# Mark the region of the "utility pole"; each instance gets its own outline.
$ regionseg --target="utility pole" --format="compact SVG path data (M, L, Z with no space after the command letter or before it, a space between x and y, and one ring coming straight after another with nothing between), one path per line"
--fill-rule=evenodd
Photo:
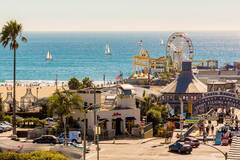
M101 117L97 116L97 133L96 134L97 138L96 136L97 142L97 160L99 160L99 149L100 151L99 144L99 136L100 132L99 125L99 118Z
M83 126L84 132L83 130L84 134L83 132L84 145L83 156L83 160L86 160L86 117L87 109L84 109L84 128Z
M96 88L94 84L94 143L96 143L96 120L97 122L96 117Z
M104 73L103 75L103 80L104 84L103 84L105 87L105 81L106 77Z
M64 144L66 147L67 143L67 138L66 125L66 116L63 116L64 126Z
M183 102L182 98L179 98L180 102L180 107L181 111L180 118L180 131L181 129L180 139L184 138L183 137L183 133L182 135L183 129Z

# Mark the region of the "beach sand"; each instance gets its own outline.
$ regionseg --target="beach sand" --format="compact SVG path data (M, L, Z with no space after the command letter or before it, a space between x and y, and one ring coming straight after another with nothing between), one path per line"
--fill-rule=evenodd
M55 92L56 88L55 86L32 86L31 89L33 95L40 99L41 98L48 97L50 96ZM29 87L23 86L17 86L16 89L16 100L19 101L20 101L20 98L25 95L26 91L26 89ZM10 88L12 87L0 86L0 91L3 102L5 100L7 96L7 92L12 92L14 91ZM38 95L37 92L37 87L38 89ZM58 88L61 89L61 87Z

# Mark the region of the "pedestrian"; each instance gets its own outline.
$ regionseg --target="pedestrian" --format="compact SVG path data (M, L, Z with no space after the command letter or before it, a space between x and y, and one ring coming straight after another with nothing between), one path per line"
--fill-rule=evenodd
M209 135L209 131L210 129L209 124L206 128L206 135L208 136Z
M214 135L214 125L212 125L211 128L211 134Z

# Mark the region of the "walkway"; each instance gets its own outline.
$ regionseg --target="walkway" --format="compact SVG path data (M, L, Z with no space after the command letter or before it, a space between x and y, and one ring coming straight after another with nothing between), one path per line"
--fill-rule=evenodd
M234 136L233 139L231 147L229 151L227 160L239 160L240 158L240 151L239 153L240 149L240 137L238 136Z

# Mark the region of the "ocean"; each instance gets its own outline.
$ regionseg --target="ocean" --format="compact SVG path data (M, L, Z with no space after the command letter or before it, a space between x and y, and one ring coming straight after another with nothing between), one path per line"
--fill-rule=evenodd
M132 57L138 53L140 48L137 43L139 40L143 40L143 47L149 51L152 57L157 57L165 55L166 41L172 32L26 32L25 34L28 38L28 43L23 44L21 43L19 48L17 51L17 80L55 80L56 76L60 80L67 80L72 77L76 77L80 79L87 76L94 80L101 81L103 78L104 73L107 80L114 80L117 75L122 71L124 78L128 77L132 71ZM218 59L220 66L224 65L226 63L231 63L236 60L240 59L240 32L186 32L188 36L192 39L195 53L194 59ZM0 47L0 80L3 81L12 79L12 59L13 55L9 48ZM109 43L112 50L112 55L107 57L104 53L106 43ZM53 57L53 61L49 62L45 60L48 49L50 50ZM160 45L160 40L164 40L164 45Z

